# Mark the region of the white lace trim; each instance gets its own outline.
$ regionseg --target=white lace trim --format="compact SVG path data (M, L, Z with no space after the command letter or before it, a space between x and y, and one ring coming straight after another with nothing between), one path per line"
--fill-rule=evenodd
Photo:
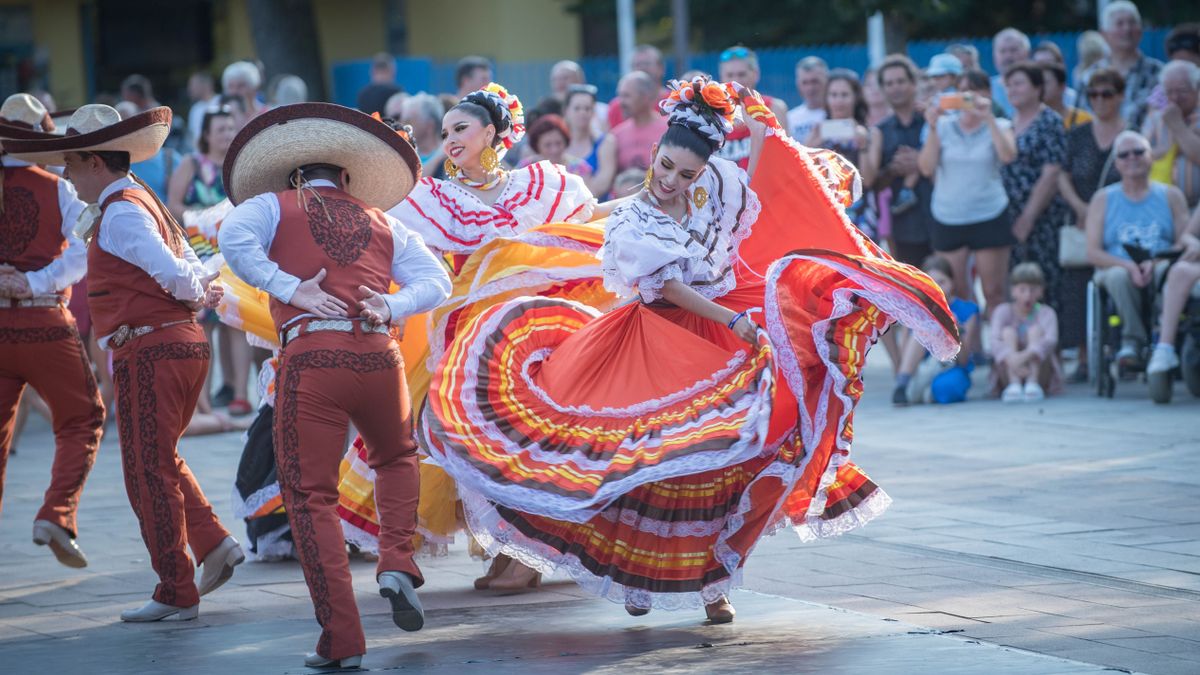
M388 213L419 234L429 246L445 251L468 254L496 238L517 236L532 227L548 223L552 217L556 222L587 222L594 212L596 201L581 178L568 173L546 160L522 168L509 171L506 184L492 206L484 203L478 196L453 182L430 178L422 179L406 199ZM511 211L505 210L508 202L528 189L540 171L542 192L538 199L529 199ZM484 220L487 224L465 224L433 194L434 186L461 211ZM468 246L448 237L459 238L473 242ZM568 220L567 215L578 209L577 213ZM557 206L551 215L551 209L557 200ZM430 219L437 222L437 227L429 223Z
M912 330L919 340L938 358L944 353L957 351L958 343L941 329L939 323L919 304L899 295L877 280L835 260L806 255L784 257L769 268L765 303L767 329L778 349L780 369L799 402L802 440L806 448L815 447L818 437L831 432L836 434L837 451L831 454L829 464L823 473L809 509L810 516L818 516L825 510L828 488L835 481L838 469L849 460L851 445L841 434L856 403L846 394L848 379L831 357L827 334L839 320L859 310L855 306L854 297L860 297L875 305L892 321L898 319ZM793 263L802 260L830 267L857 284L859 288L840 288L833 292L833 307L828 318L814 322L811 328L814 343L825 368L825 375L818 398L815 418L810 418L805 400L806 381L786 328L778 301L777 292L781 275ZM835 429L828 429L828 408L831 394L836 395L844 404ZM800 465L801 472L812 459L812 453L806 453ZM872 345L878 338L878 331L873 328L868 340Z
M764 449L772 406L773 367L768 365L760 373L756 393L741 398L733 407L712 410L689 423L688 427L703 427L718 419L739 415L745 416L737 440L727 448L692 454L642 469L631 475L602 484L592 495L585 497L555 495L523 485L501 483L478 469L471 461L460 456L463 440L460 435L441 429L445 434L440 443L433 443L429 422L423 424L431 454L438 455L438 462L465 488L482 493L501 504L572 522L586 521L613 499L642 484L729 466L758 456ZM466 346L465 369L459 374L461 381L458 405L466 412L468 427L474 431L473 443L485 442L496 452L516 456L524 455L548 464L572 463L585 469L603 470L609 463L544 450L537 444L522 446L510 439L494 420L485 419L474 399L478 381L478 363L490 335L498 330L500 321L514 307L531 299L519 298L503 304L489 316L479 328L476 340ZM656 447L662 438L650 438L640 441L626 439L621 445L625 448ZM553 302L588 313L595 313L581 304L566 300L536 299L540 302ZM446 448L451 444L457 447L452 452Z
M652 593L639 589L627 587L608 578L595 576L583 566L576 556L561 553L525 536L501 518L492 506L479 495L461 492L469 528L479 543L491 556L506 555L529 567L545 574L552 574L557 571L564 571L585 591L610 601L639 607L666 610L677 610L700 607L715 602L743 583L739 567L728 577L705 587L700 592L680 593Z
M703 207L696 209L681 223L677 223L660 210L639 199L629 201L617 208L609 218L605 242L600 255L606 288L621 296L630 296L637 290L644 302L653 302L661 297L661 289L666 280L679 279L709 299L721 297L736 287L735 267L741 243L752 234L754 224L761 213L761 201L749 185L748 175L734 163L714 157L709 163L709 169L693 187L693 191L703 189L713 195ZM647 268L656 270L647 274L640 273ZM618 254L618 249L626 251L624 256ZM620 259L627 260L623 268Z
M278 361L278 352L274 351L272 357L262 362L258 376L258 392L260 403L260 410L265 404L274 407L275 401L275 394L271 386L276 380Z
M377 537L354 525L343 519L339 519L342 527L344 541L355 546L361 551L369 553L378 554L379 550L378 541Z
M280 489L277 481L272 483L257 490L243 500L235 485L232 491L232 504L235 517L243 519L249 518L273 499L280 497Z
M804 542L843 534L866 524L884 512L891 503L890 497L880 489L848 511L831 520L812 517L799 524L778 513L804 471L797 467L775 461L746 487L735 511L722 520L705 523L684 523L674 532L668 526L655 531L654 523L632 512L610 513L613 509L606 510L599 515L612 523L617 520L629 525L637 521L639 530L662 537L707 536L719 533L712 555L731 576L707 586L698 592L674 593L654 593L620 584L605 576L597 576L582 565L577 556L560 552L524 535L500 516L493 505L477 493L460 490L469 529L478 542L492 555L505 554L544 574L564 571L585 591L609 601L647 609L676 610L701 607L717 600L742 584L742 566L761 539L790 526ZM777 479L783 484L768 525L743 556L729 546L728 541L745 526L745 517L754 507L752 498L754 483L764 479Z

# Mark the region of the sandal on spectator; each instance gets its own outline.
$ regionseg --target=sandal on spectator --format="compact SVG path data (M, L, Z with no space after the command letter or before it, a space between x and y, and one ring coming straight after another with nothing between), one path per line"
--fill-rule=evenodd
M235 416L242 416L249 415L253 410L251 405L246 399L234 399L229 403L228 408L229 414Z

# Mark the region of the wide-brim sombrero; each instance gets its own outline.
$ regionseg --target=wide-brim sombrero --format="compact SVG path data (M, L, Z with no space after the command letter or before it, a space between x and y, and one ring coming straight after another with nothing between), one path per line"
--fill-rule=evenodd
M371 206L388 210L407 197L421 174L420 160L412 144L380 120L353 109L330 103L298 103L270 109L252 119L235 137L226 156L223 178L227 195L235 205L259 194L293 189L290 179L297 168L313 164L328 164L346 169L351 179L346 189L349 194Z
M158 107L122 120L116 110L108 106L93 104L79 107L70 118L65 135L46 139L10 140L4 142L5 151L18 159L33 163L47 165L65 165L65 152L95 152L108 151L129 153L131 163L143 161L156 155L169 134L172 114L168 107Z
M51 116L40 101L25 92L9 96L0 107L0 141L8 139L35 140L51 138L54 123Z

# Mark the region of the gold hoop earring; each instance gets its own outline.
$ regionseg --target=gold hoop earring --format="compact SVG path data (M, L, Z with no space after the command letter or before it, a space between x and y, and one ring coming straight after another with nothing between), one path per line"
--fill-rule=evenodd
M702 209L707 204L709 196L705 188L701 187L696 187L693 192L692 197L693 203L696 209Z
M653 178L653 168L651 167L647 169L643 183L643 188L648 191L650 191L651 185Z
M490 173L494 171L499 167L500 161L498 154L493 147L488 146L481 152L480 159L481 166L486 172Z
M444 162L443 167L445 174L450 178L456 178L459 173L459 168L451 159L447 158Z

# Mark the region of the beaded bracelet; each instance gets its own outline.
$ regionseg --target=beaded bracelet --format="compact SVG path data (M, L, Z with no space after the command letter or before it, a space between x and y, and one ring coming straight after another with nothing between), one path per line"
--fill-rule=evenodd
M749 310L738 313L728 324L728 328L733 330L735 325L743 318L744 318L749 314Z

